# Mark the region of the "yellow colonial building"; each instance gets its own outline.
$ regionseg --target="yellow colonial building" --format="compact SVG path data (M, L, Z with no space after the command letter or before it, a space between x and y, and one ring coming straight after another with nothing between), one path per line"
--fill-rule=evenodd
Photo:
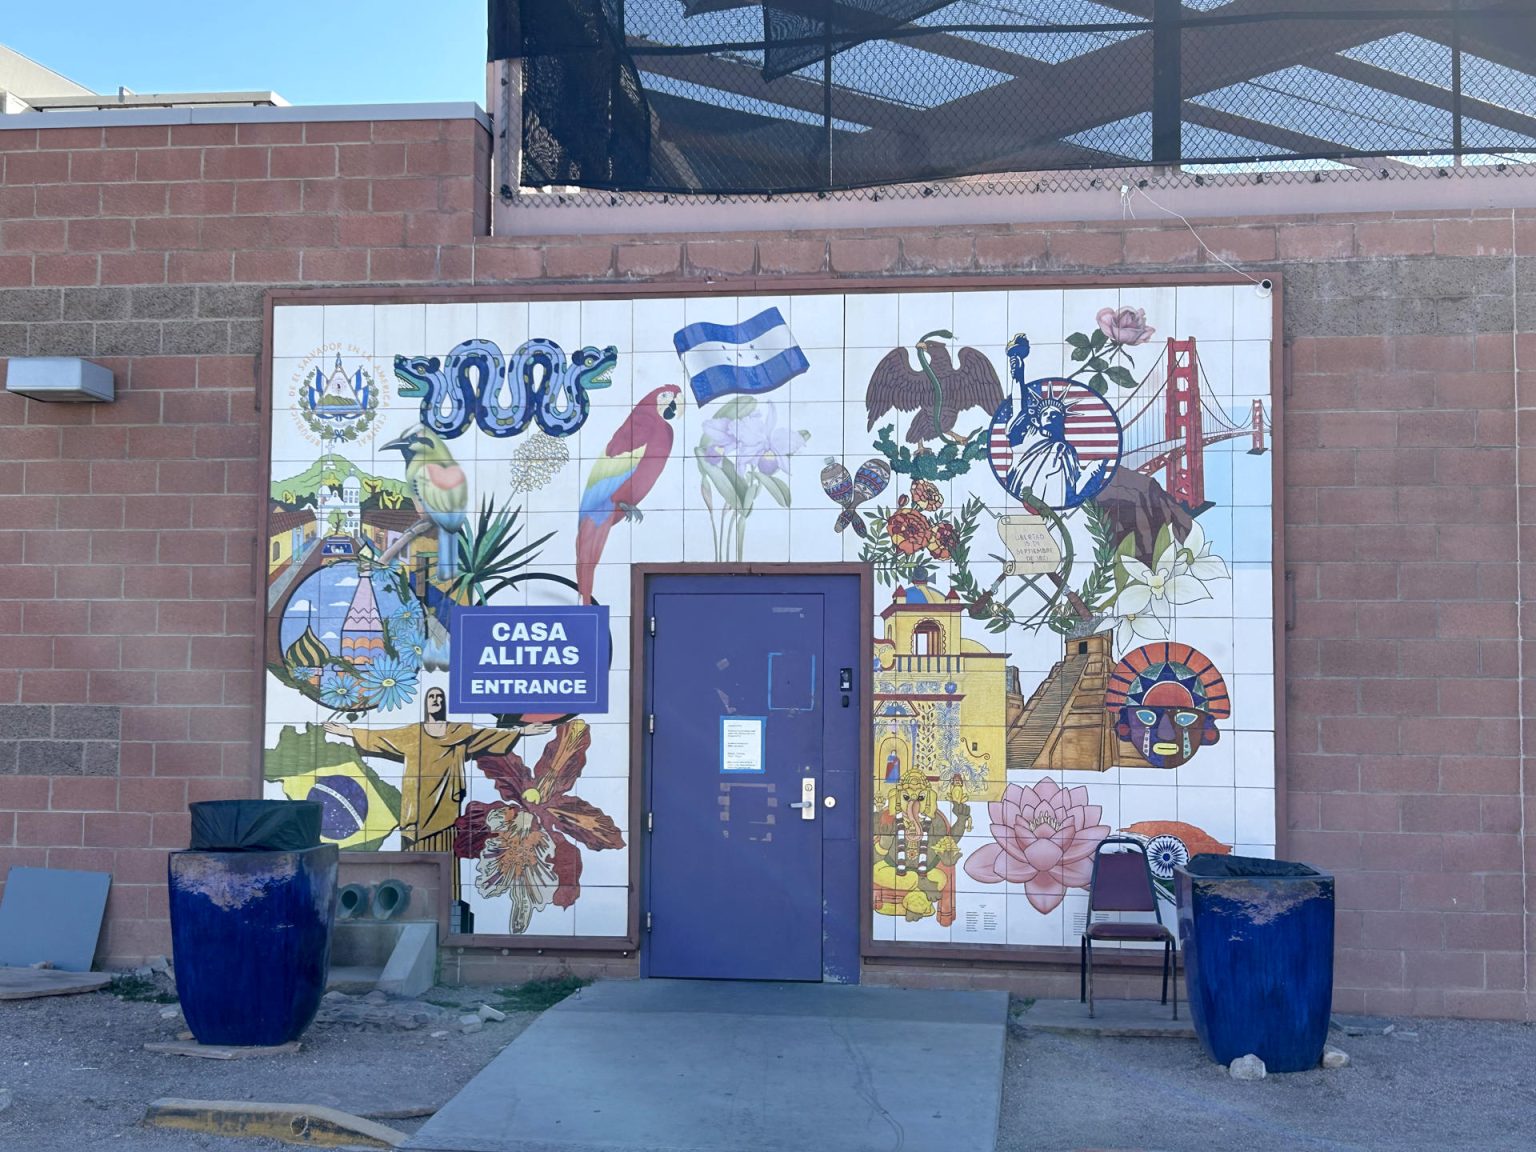
M916 765L941 793L947 793L957 776L971 799L997 799L1006 784L1007 757L1006 730L1010 681L1006 653L996 653L962 635L963 604L953 590L942 594L919 573L909 585L895 587L891 603L881 612L885 636L875 638L876 779L880 790L892 788L907 768Z
M270 514L268 522L268 582L275 580L290 564L303 559L318 536L318 526L313 509L275 510Z

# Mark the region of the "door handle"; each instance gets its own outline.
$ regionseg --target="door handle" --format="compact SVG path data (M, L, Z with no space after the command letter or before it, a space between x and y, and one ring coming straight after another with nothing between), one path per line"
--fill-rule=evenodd
M814 776L808 776L802 778L802 793L800 802L793 802L787 805L791 808L800 810L802 820L814 820L816 803L816 781Z

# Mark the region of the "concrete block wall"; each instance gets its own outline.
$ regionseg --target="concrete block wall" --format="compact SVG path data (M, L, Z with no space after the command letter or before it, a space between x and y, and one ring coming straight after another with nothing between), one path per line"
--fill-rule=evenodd
M1536 651L1520 642L1536 618L1520 615L1536 557L1536 466L1523 464L1536 371L1536 210L1397 211L1367 182L1352 214L1196 220L1195 235L1179 220L754 233L749 205L732 235L486 236L489 135L470 120L0 130L0 354L92 355L116 370L121 396L112 406L71 407L0 398L0 707L90 705L122 710L116 775L50 770L73 759L7 759L6 740L83 742L84 736L8 737L0 714L0 862L110 868L115 874L103 959L122 962L167 950L163 853L185 844L187 801L254 793L256 530L261 482L255 398L263 289L304 285L728 282L946 275L1081 276L1225 270L1216 258L1283 277L1291 379L1282 421L1288 598L1287 856L1334 870L1340 879L1336 1003L1340 1010L1536 1019L1527 886L1536 851L1523 751L1536 737L1520 675ZM561 960L488 950L458 960L462 979L502 980ZM1031 990L1030 975L1016 969L965 976ZM592 959L585 966L628 974L633 958Z
M11 864L97 869L114 873L100 956L110 963L169 951L165 852L188 844L188 802L256 795L252 767L258 721L255 652L262 473L257 381L265 289L276 284L433 282L469 278L475 237L488 227L489 136L478 120L466 119L322 123L134 124L43 130L0 128L0 355L80 355L105 363L117 375L117 399L110 405L45 404L0 394L0 874ZM88 739L77 727L93 708L102 729L111 740Z

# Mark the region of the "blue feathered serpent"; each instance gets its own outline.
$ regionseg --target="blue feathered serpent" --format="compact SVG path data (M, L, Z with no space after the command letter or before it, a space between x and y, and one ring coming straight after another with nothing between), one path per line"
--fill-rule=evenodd
M609 387L619 351L614 347L582 347L568 358L559 343L536 337L520 344L508 363L497 343L476 338L460 342L444 357L395 355L394 368L402 397L421 397L420 422L445 439L457 438L468 428L471 414L482 432L503 439L523 433L534 421L548 436L567 437L582 427L590 414L590 391Z

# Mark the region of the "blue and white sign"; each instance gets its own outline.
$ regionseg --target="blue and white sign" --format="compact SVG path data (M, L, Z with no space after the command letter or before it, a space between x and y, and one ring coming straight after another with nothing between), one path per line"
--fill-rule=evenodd
M454 610L452 628L452 667L449 694L449 710L462 713L605 713L608 709L608 678L610 658L609 609L604 605L578 606L466 606Z

